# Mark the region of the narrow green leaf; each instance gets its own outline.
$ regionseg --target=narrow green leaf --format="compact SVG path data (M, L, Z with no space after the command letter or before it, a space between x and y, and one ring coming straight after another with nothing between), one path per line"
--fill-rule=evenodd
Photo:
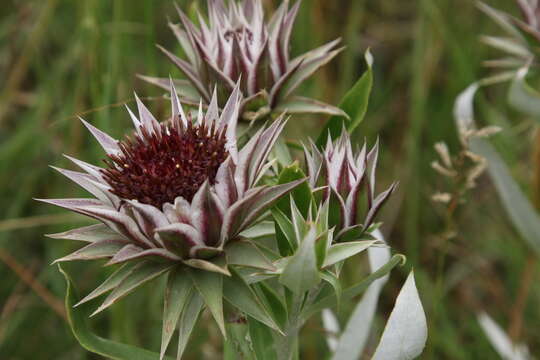
M313 114L318 113L344 117L347 118L348 114L342 110L331 105L309 98L298 96L293 96L278 104L279 105L273 110L278 113L285 112L289 114L302 114L309 113Z
M266 270L271 271L275 271L276 269L272 264L272 263L254 244L246 240L234 242L226 248L227 262L230 265L234 265Z
M228 302L239 310L260 321L270 327L280 332L280 330L276 323L272 318L256 294L236 271L232 270L231 277L227 277L223 279L223 295Z
M184 267L176 267L173 271L169 272L164 301L164 306L162 332L162 337L160 357L162 359L167 349L181 314L184 309L186 303L190 298L194 283Z
M108 258L114 256L120 249L126 245L126 241L112 240L102 240L104 241L95 242L91 243L76 251L64 257L58 259L53 262L55 263L68 261L81 260L88 260Z
M256 356L256 360L276 360L277 358L273 342L272 333L269 328L260 322L248 316L248 323L249 333L251 340L252 346Z
M212 272L229 276L230 274L227 268L227 266L218 264L215 262L208 261L201 259L189 259L182 261L187 265L194 268L209 272Z
M275 236L275 229L273 221L262 221L245 230L240 233L240 236L250 239L263 238L261 237Z
M177 355L177 360L180 360L187 345L190 336L194 328L200 313L203 307L203 300L197 291L192 291L189 299L185 306L185 308L182 312L180 318L178 322L179 338L178 348Z
M276 237L277 242L280 252L283 256L291 255L297 249L298 245L296 242L296 238L293 225L287 216L277 207L276 207L271 210L273 217L275 221Z
M278 162L281 166L285 167L289 166L292 162L292 157L288 147L286 143L282 137L279 137L275 143L273 150L272 150ZM280 184L282 184L281 181ZM292 179L295 180L297 179Z
M334 290L336 299L336 305L339 310L340 307L342 292L342 288L341 284L339 280L335 274L328 270L323 270L320 274L322 279L330 284Z
M540 252L540 217L511 175L506 165L497 152L488 141L482 139L474 138L470 140L470 146L472 151L482 156L487 160L488 166L488 171L493 181L502 203L510 219L520 234L536 252ZM481 84L473 83L457 97L454 107L454 116L458 129L462 132L470 131L475 129L474 110L473 102L476 92Z
M488 141L480 139L473 139L471 142L471 147L474 152L486 158L488 163L488 171L493 181L502 203L510 219L524 240L538 253L540 253L540 217L528 199L523 193L519 186L511 176L509 171L506 165L500 156Z
M291 193L293 199L301 214L305 217L307 217L309 208L313 198L311 190L307 182L304 182L294 189ZM295 162L289 165L280 172L278 182L280 184L285 184L294 181L307 178L296 160ZM277 202L277 207L287 215L290 215L289 204L289 197L284 197Z
M511 84L508 94L508 100L510 104L519 111L523 112L531 116L532 119L540 122L540 93L528 85L525 79L528 72L528 68L523 68L518 71Z
M297 294L300 294L313 288L320 282L320 278L317 266L317 261L315 251L316 230L312 226L304 237L297 252L295 253L287 264L279 279L280 283L286 286L292 291Z
M327 254L326 259L323 266L325 268L335 264L344 260L361 252L365 250L377 242L377 240L371 240L367 241L358 241L336 244L329 247Z
M75 308L74 305L77 301L77 296L70 275L58 264L59 270L65 278L67 287L66 292L65 303L68 320L69 325L73 334L82 347L88 351L113 360L159 360L159 354L133 346L112 341L101 337L94 334L89 327L87 319L90 309L89 304ZM166 360L174 360L169 357L165 357Z
M197 289L201 295L217 323L224 337L226 337L223 312L223 275L202 270L191 270L190 273Z
M115 288L132 272L145 263L143 262L135 263L129 262L120 267L112 274L100 285L78 303L74 306L78 306L104 294L105 293Z
M251 349L251 344L249 340L248 331L248 325L243 322L230 322L226 324L229 337L225 343L224 354L224 360L235 360L239 359L246 360L256 360Z
M272 315L273 319L275 319L278 325L282 328L286 325L288 316L288 312L283 299L268 285L264 282L261 282L257 284L256 283L255 288L259 290L260 297L266 306L270 311Z
M362 121L367 110L368 104L373 82L372 66L373 62L373 58L368 49L365 54L365 59L367 66L366 71L349 91L344 96L339 105L342 110L349 115L350 121L342 116L332 116L328 121L319 136L316 142L317 146L321 148L325 145L329 134L333 140L339 137L343 128L346 128L349 133L352 133L355 129Z
M291 214L290 201L291 197L296 203L304 217L306 216L313 198L311 191L306 181L293 190L290 197L284 197L277 202L275 209L279 209L282 213L275 214L274 218L277 221L275 225L276 239L281 256L290 256L296 249L295 243L292 239L291 235L288 231L288 220ZM294 163L284 168L281 172L278 179L279 185L306 178L305 174L299 166L297 162ZM272 210L274 215L275 210Z
M396 254L383 266L356 284L346 289L342 292L342 299L350 299L360 294L374 281L386 275L396 266L405 262L405 257L400 254ZM317 299L314 304L304 310L302 314L302 319L309 319L311 316L325 308L331 308L337 304L337 300L335 295L325 295L325 294Z
M130 293L138 287L168 271L173 266L169 263L164 263L146 262L128 275L120 283L107 297L103 303L91 316L93 316L101 312L123 297Z

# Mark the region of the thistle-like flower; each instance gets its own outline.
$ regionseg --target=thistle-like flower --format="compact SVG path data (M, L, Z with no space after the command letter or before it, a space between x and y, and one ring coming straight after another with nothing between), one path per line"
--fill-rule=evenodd
M309 147L304 147L309 183L313 190L323 186L323 199L330 202L330 225L335 227L336 241L342 241L360 238L365 232L369 230L378 212L397 186L394 182L388 189L376 196L375 191L376 169L378 154L378 143L368 152L365 143L360 151L353 152L349 135L345 129L334 144L329 136L325 149L322 152L318 150L315 144L311 143ZM364 206L360 200L364 195L366 199Z
M239 234L254 223L275 201L302 182L298 181L276 186L256 185L272 163L267 162L267 157L285 123L282 117L265 129L259 130L241 150L237 149L235 134L240 102L240 88L236 87L220 115L215 93L206 112L200 107L195 121L184 113L175 90L171 83L172 118L170 122L159 123L141 101L136 96L139 118L128 110L135 127L135 134L122 141L118 141L82 120L107 154L106 167L102 168L68 157L85 172L56 169L96 197L80 199L48 199L43 201L97 219L102 223L51 235L54 238L79 240L90 243L77 251L56 261L85 260L107 258L109 265L124 263L108 280L80 302L86 302L108 291L113 290L96 313L106 308L138 286L164 273L169 272L169 284L166 297L164 321L178 321L178 311L174 320L168 318L171 308L182 297L199 311L204 299L223 331L223 315L220 307L223 275L230 281L237 281L236 287L247 287L233 271L232 265L259 267L272 266L249 240L239 238ZM164 326L163 355L177 322ZM254 317L273 326L272 322L263 316L263 310ZM176 293L178 284L183 286L181 294Z
M193 104L200 96L208 103L213 87L217 84L220 96L218 103L222 106L232 91L236 83L240 80L242 93L245 97L241 113L243 119L252 120L266 116L270 112L281 112L286 110L290 113L324 113L336 115L347 116L343 111L330 105L311 99L292 95L296 88L322 66L327 63L342 50L336 48L341 40L337 39L290 60L289 49L292 29L300 4L298 0L289 11L289 1L284 1L268 23L265 22L262 0L243 0L239 3L234 0L229 0L227 6L223 0L208 0L208 23L199 12L198 16L199 28L178 8L181 25L169 23L187 57L187 61L180 58L163 48L159 47L165 54L186 76L187 80L176 80L182 101ZM145 80L156 85L166 88L168 84L167 79L140 76Z

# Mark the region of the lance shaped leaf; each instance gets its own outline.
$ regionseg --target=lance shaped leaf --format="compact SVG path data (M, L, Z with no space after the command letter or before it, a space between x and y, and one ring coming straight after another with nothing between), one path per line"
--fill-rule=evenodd
M186 303L184 311L182 311L180 318L178 322L179 338L177 356L177 360L181 359L187 345L190 336L194 328L200 313L203 307L204 301L197 291L192 291L191 295L187 303Z
M276 323L272 318L257 295L239 274L233 270L230 277L223 278L223 295L228 302L246 314L261 322L279 332L280 330Z
M248 316L248 327L253 349L255 353L257 360L275 360L276 358L274 344L272 340L272 333L268 327L256 320Z
M406 259L402 254L395 254L389 261L374 272L359 282L343 290L342 295L342 299L350 299L360 294L368 288L371 283L387 275L395 266L404 264ZM302 315L302 319L309 319L314 314L325 308L336 306L337 302L336 295L334 294L328 295L327 293L321 292L312 305L304 309Z
M126 245L125 240L105 240L101 241L92 243L76 251L71 254L61 258L54 261L54 263L67 261L100 259L107 258L115 255L120 249Z
M186 304L191 298L193 290L193 282L190 276L182 268L178 267L169 272L164 301L164 305L160 359L162 360L164 356L178 322L183 311L185 312Z
M245 240L243 241L236 241L227 247L226 251L228 264L272 271L276 270L271 261L250 241Z
M367 240L365 241L356 241L345 243L341 243L330 246L328 250L326 258L323 267L325 268L340 262L363 251L367 249L373 245L378 242L375 240Z
M511 105L519 111L523 112L531 116L531 118L537 121L540 121L540 93L528 85L525 78L529 70L528 67L522 67L516 74L516 75L512 81L508 94L508 100Z
M350 316L346 326L341 334L332 358L332 360L357 360L363 352L369 336L376 311L379 295L389 276L387 275L371 283ZM371 247L367 250L371 271L372 273L376 271L390 260L390 250L386 247ZM374 230L374 236L381 241L384 241L382 235L379 230Z
M321 314L323 325L326 332L326 339L328 347L331 352L335 352L338 345L338 337L340 333L340 327L339 322L332 310L328 309L324 309Z
M276 112L286 112L290 114L301 113L319 113L324 114L344 117L349 119L349 115L341 109L317 100L312 99L299 96L293 96L280 103L275 109Z
M317 237L315 228L312 226L302 239L297 251L291 258L280 276L279 281L296 294L300 294L311 289L317 285L321 280L317 266L317 260L315 250L315 241Z
M91 330L87 321L89 310L87 306L76 309L74 305L77 301L77 296L70 276L59 264L58 266L60 271L65 278L67 285L65 301L66 311L69 325L73 334L83 348L91 352L110 359L117 360L155 360L159 358L159 354L144 349L129 345L109 340L96 335ZM169 357L165 357L164 360L174 360Z
M412 271L408 277L397 298L394 308L391 313L386 325L383 333L372 360L403 360L415 358L421 354L425 346L427 338L427 326L425 314L418 293L414 279L414 274Z
M321 149L325 144L330 133L332 139L338 138L344 128L351 134L362 121L366 113L373 82L373 76L372 71L373 57L368 49L365 54L365 59L367 66L367 70L354 85L345 95L339 104L339 108L343 110L349 117L335 115L330 118L321 132L316 142L317 146Z
M94 316L104 310L123 297L130 293L138 287L151 280L161 275L170 269L173 265L169 264L157 263L148 261L139 267L134 271L130 272L114 289L105 300L103 304L90 316Z
M490 316L485 313L481 313L477 315L480 326L496 351L502 359L515 360L528 360L532 359L526 346L522 344L514 344L507 334L504 331Z
M498 153L488 141L481 139L473 138L470 143L471 149L476 153L484 157L488 163L488 171L493 181L498 194L505 209L510 219L517 230L523 238L536 252L540 252L540 217L519 186L511 176L508 168ZM457 126L461 133L475 129L473 104L474 96L479 87L479 83L474 83L461 93L456 100L454 107L454 116Z
M105 240L120 240L125 239L124 237L103 224L97 224L70 230L64 232L45 235L48 237L56 239L64 239L81 241L94 243L95 242L99 242Z
M216 321L224 337L226 338L226 333L223 312L223 275L206 271L200 271L194 270L189 272L197 289Z

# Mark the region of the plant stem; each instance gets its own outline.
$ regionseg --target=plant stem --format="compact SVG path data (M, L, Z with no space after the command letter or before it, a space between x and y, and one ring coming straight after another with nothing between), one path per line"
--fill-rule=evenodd
M299 329L296 327L290 327L285 331L284 335L278 335L275 342L277 355L278 360L295 360L299 358L298 350L298 337Z
M304 301L304 294L296 295L298 294L292 294L289 305L289 315L287 325L282 334L276 333L275 339L276 351L278 360L295 360L299 359L299 341L298 337L300 329L302 325L302 321L300 316L302 311L302 305Z

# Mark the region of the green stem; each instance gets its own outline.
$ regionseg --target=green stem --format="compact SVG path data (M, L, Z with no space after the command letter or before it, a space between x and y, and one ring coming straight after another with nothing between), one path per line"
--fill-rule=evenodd
M298 337L300 329L302 325L301 317L300 317L302 310L302 305L304 301L304 294L299 295L295 294L291 294L291 298L289 304L289 316L286 328L284 330L283 334L275 333L275 340L277 359L280 360L295 360L299 359L299 341Z

